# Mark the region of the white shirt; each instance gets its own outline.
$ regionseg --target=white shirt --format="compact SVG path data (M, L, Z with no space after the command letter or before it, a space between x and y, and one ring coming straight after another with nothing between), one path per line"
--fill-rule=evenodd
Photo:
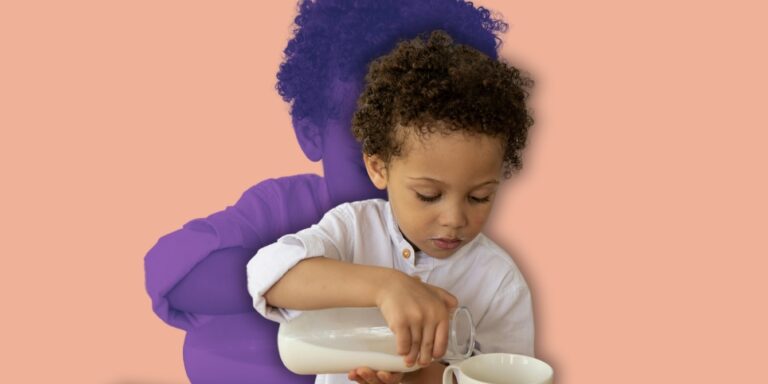
M459 305L469 308L476 330L476 353L505 352L533 356L534 328L530 290L510 255L481 233L446 259L434 259L422 251L416 252L400 231L389 202L377 199L342 204L328 211L318 223L295 234L283 236L275 243L260 249L247 265L248 288L256 311L272 321L283 322L299 315L300 311L273 307L267 304L264 295L284 274L299 262L307 258L322 256L352 263L393 268L412 276L418 276L422 281L444 289L458 298ZM318 375L315 383L349 383L346 374Z

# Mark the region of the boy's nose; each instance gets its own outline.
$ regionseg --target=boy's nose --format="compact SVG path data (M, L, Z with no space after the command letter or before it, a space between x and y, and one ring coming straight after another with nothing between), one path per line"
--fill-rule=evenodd
M466 226L468 221L465 213L462 207L458 206L453 206L446 209L441 213L439 222L441 226L452 228L460 228Z

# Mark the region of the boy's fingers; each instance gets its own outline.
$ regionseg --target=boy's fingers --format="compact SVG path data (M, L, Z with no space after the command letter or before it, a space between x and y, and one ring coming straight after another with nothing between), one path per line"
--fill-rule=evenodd
M350 381L354 381L358 383L364 384L365 382L364 378L363 380L359 375L358 376L355 370L350 370L352 371L348 372L348 378Z
M422 334L422 328L419 326L415 326L411 328L411 343L409 352L405 359L406 365L409 367L415 364L417 357L421 347Z
M411 336L410 329L406 327L396 327L393 331L396 337L397 351L398 355L406 355L410 352L411 346Z
M376 373L378 377L382 382L387 383L387 384L392 382L393 380L393 375L388 372L384 371L380 371Z
M435 359L442 357L446 353L448 341L448 321L442 321L438 323L436 328L434 345L432 353L432 357Z
M381 382L378 378L375 372L371 369L366 367L362 367L357 369L357 374L364 379L364 383L371 384L381 384Z
M424 366L429 365L432 359L433 350L435 334L435 326L431 324L427 324L424 328L422 336L422 342L420 347L419 358L419 365Z
M389 373L390 376L390 380L386 383L391 384L397 384L401 382L404 376L405 375L401 372L397 372L393 373Z

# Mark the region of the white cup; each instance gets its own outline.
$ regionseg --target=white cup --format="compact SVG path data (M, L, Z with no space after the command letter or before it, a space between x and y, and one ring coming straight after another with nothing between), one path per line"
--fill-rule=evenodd
M443 384L453 384L452 378L455 372L459 384L553 384L553 370L547 363L529 356L503 353L492 353L474 356L455 365L448 366L443 373Z

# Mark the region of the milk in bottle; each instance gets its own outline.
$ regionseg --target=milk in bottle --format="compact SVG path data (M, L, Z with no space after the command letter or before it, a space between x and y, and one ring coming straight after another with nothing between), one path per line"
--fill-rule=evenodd
M375 371L406 372L417 370L418 364L408 368L404 362L404 357L397 354L395 336L386 323L377 307L368 308L339 308L305 311L297 318L281 324L278 333L278 346L281 359L287 368L297 374L343 373L359 367L369 367ZM447 360L462 360L471 355L474 345L474 327L470 313L466 308L461 307L451 311L450 320L448 350L443 358Z

